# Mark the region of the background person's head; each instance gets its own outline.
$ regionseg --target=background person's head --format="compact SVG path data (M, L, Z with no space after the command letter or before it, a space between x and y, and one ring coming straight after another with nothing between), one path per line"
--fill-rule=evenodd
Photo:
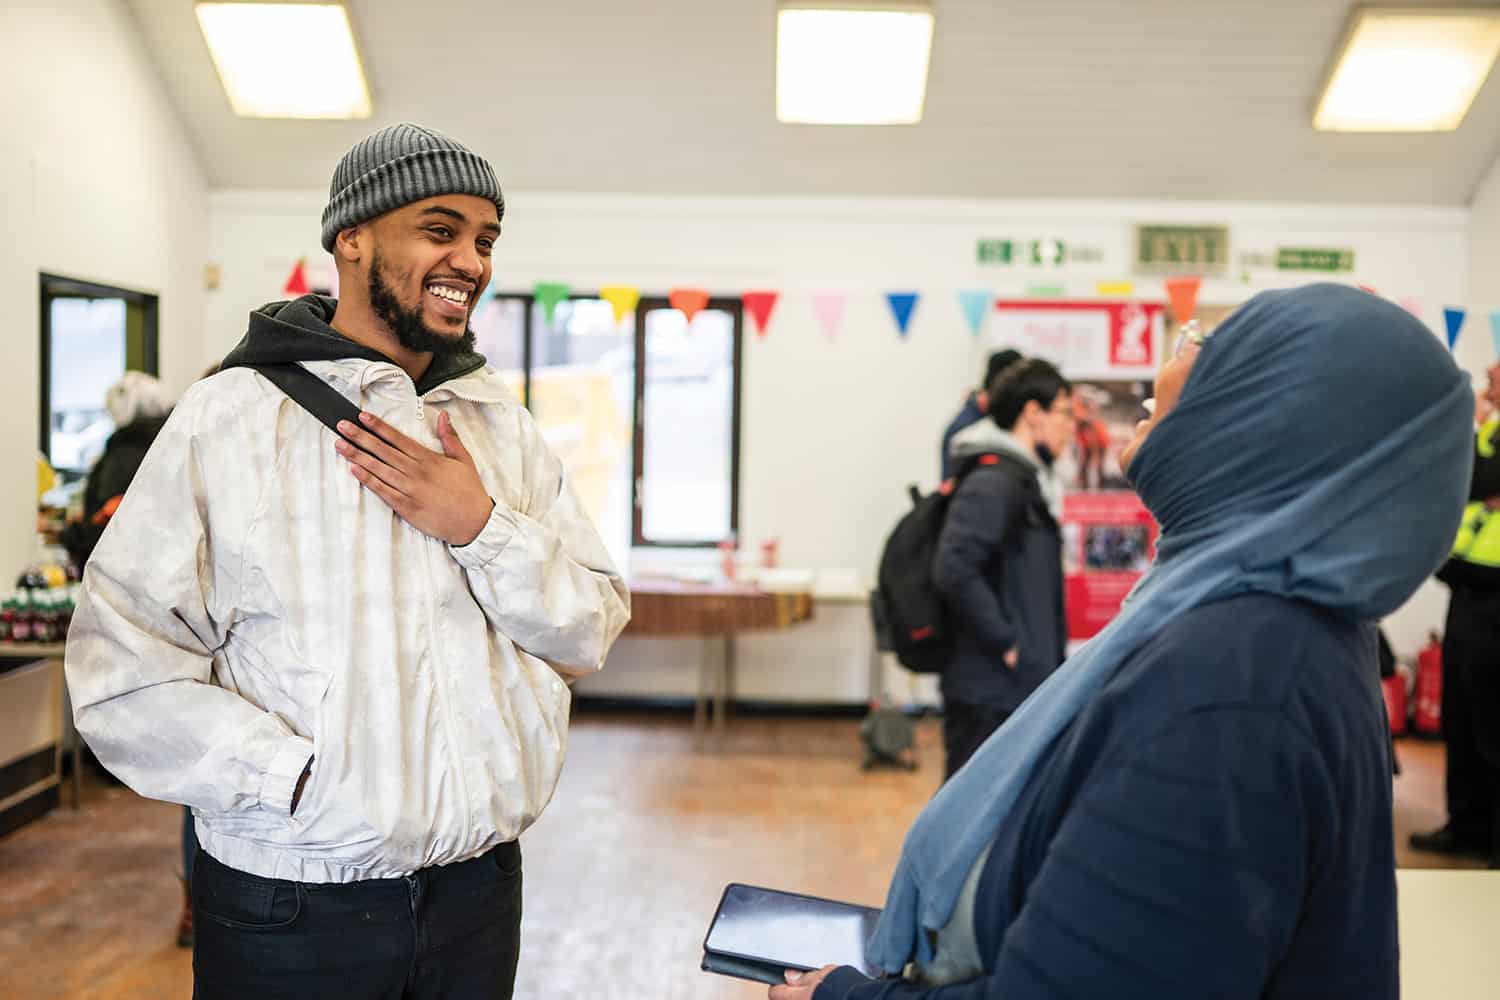
M1000 428L1009 432L1024 444L1034 448L1044 447L1053 458L1061 454L1073 437L1076 425L1072 400L1072 386L1050 362L1033 358L1016 362L995 375L988 388L989 416Z
M139 371L128 371L106 390L104 403L106 411L116 427L123 427L143 419L158 419L166 416L172 408L172 400L162 383L155 377Z
M989 397L988 392L989 387L996 377L1012 365L1023 359L1023 355L1016 350L1007 348L989 355L983 378L975 395L976 404L982 412L988 412Z
M367 315L384 326L402 348L412 352L451 353L473 349L473 335L468 323L491 277L491 257L505 207L495 173L487 161L455 141L417 125L403 124L380 130L353 147L336 168L322 222L322 243L335 257L341 292L341 313Z

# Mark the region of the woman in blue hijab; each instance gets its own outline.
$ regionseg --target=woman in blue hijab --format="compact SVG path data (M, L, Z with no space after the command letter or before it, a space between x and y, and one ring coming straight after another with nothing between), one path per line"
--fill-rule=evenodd
M1163 530L1157 560L1112 624L1062 667L937 794L909 832L868 957L892 977L872 982L851 968L825 968L771 989L771 1000L1028 1000L1032 998L1396 998L1399 993L1389 751L1372 622L1400 606L1442 561L1454 538L1466 493L1473 403L1468 381L1429 331L1404 311L1373 295L1331 283L1255 296L1208 338L1185 337L1158 376L1155 409L1122 456L1129 474Z

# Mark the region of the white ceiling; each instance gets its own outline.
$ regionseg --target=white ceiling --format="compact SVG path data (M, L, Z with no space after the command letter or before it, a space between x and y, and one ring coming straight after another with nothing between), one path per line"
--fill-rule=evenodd
M1030 197L1184 198L1466 204L1500 148L1500 80L1490 79L1458 132L1426 135L1334 135L1312 131L1309 110L1351 3L1331 0L936 0L937 20L925 120L913 127L866 128L779 125L774 116L775 0L347 0L372 89L376 117L359 123L243 120L232 115L195 22L191 0L125 0L215 188L325 188L338 157L359 138L385 124L410 119L443 130L490 157L506 187L529 190L718 194L835 194Z

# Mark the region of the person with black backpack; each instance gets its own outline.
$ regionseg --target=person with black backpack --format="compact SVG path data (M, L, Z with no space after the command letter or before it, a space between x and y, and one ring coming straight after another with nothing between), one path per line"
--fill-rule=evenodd
M999 373L988 386L989 416L957 435L950 449L958 470L958 481L945 515L933 568L933 582L943 601L953 650L941 678L947 777L951 777L979 747L1063 661L1066 647L1061 540L1061 492L1050 465L1075 434L1070 384L1051 363L1029 358Z

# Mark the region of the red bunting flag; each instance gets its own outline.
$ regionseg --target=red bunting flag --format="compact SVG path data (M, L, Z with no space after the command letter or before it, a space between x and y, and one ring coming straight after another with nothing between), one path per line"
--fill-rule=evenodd
M767 332L768 324L779 297L779 293L772 291L748 291L741 296L744 307L750 314L756 325L759 336L764 337Z
M283 289L283 294L291 296L300 296L308 294L310 290L306 277L304 260L298 259Z

